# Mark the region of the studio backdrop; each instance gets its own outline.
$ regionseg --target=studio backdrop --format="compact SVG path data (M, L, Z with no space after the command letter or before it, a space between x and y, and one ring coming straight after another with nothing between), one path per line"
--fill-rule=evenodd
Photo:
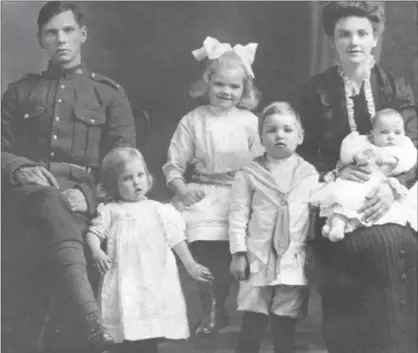
M296 105L301 86L309 77L323 70L335 60L332 49L323 33L320 21L320 2L296 1L247 1L243 2L225 1L208 1L166 2L160 1L96 2L77 2L84 14L84 19L88 29L88 40L83 50L85 62L90 69L113 78L125 88L135 113L139 115L141 109L146 110L151 118L150 134L138 123L138 143L148 136L147 144L142 148L156 181L153 196L161 200L167 200L171 196L167 189L161 172L171 135L182 116L194 107L196 103L188 95L189 87L201 74L202 64L194 60L191 51L200 47L206 36L212 36L223 42L246 44L250 42L259 43L254 65L257 85L264 95L259 108L274 100L287 100ZM39 48L36 39L36 21L38 12L45 2L12 2L2 1L2 93L7 88L7 84L30 72L38 72L46 68L47 59ZM386 2L387 28L383 40L376 53L383 67L402 75L412 84L416 94L417 20L417 2Z

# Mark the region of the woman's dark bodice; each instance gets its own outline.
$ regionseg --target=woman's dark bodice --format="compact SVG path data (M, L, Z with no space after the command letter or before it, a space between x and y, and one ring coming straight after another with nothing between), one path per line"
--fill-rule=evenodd
M298 151L301 156L316 166L320 172L327 172L334 168L339 158L341 142L351 131L349 126L345 100L344 85L339 75L336 67L331 67L322 73L310 79L304 86L302 90L301 104L299 108L305 133L304 142ZM371 84L376 111L386 108L392 108L398 110L404 118L406 134L411 138L415 145L417 145L417 110L411 89L402 78L386 73L375 64L371 76ZM355 118L358 130L362 134L368 134L371 129L371 118L368 112L363 87L359 94L353 97L355 109Z

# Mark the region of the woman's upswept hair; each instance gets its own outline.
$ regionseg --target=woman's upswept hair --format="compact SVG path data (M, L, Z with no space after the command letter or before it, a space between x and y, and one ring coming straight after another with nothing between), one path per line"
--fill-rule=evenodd
M329 1L327 2L323 2L322 9L322 22L325 32L328 37L332 37L334 35L335 25L339 19L352 16L368 18L372 24L375 36L380 36L384 30L385 18L384 3L380 1Z
M301 133L304 132L299 113L294 109L290 103L282 101L277 101L272 103L265 107L259 115L259 132L260 138L262 135L263 127L265 122L268 117L274 115L289 114L294 116L296 124Z
M201 99L204 103L208 103L209 80L214 73L225 68L233 68L242 67L245 73L243 88L243 93L241 98L237 105L237 107L251 111L257 108L261 97L261 94L255 84L254 79L250 76L245 68L241 58L232 51L229 51L217 59L207 60L206 65L201 78L197 82L193 84L189 92L192 98Z
M153 178L148 169L144 158L140 151L137 149L129 147L119 147L110 151L103 159L101 166L99 178L101 190L104 194L102 197L113 200L118 200L120 197L118 187L118 177L125 165L132 160L137 159L142 163L145 172L149 187L147 191L151 189L153 181Z

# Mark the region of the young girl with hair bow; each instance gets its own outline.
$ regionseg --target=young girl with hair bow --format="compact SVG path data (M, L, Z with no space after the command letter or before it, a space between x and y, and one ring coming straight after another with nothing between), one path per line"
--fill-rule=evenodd
M229 251L228 230L228 214L232 181L237 171L262 152L258 134L258 119L251 111L257 107L260 95L254 84L254 75L251 65L254 60L257 44L252 42L246 46L221 43L212 37L207 37L201 48L191 52L198 61L206 60L206 64L201 79L191 87L190 94L193 98L202 99L205 103L184 116L175 131L169 147L167 163L162 167L168 185L175 195L173 202L185 218L187 226L187 238L193 254L198 261L209 269L214 276L214 280L210 285L200 284L202 315L195 332L199 344L200 338L211 338L220 329L229 325L229 320L225 305L233 278L229 271L231 256ZM189 167L192 171L190 180L185 180L185 172Z

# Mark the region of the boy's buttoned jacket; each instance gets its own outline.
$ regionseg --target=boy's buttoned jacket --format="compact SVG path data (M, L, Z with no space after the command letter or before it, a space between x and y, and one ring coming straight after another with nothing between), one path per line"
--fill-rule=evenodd
M309 227L309 199L312 193L318 186L318 174L314 167L296 154L297 163L292 176L289 190L285 193L276 182L267 165L265 156L258 157L251 162L241 171L237 175L232 188L232 201L229 216L229 232L231 253L246 252L249 264L250 274L249 280L252 285L260 286L284 284L289 285L306 285L306 279L303 271L305 260L305 242Z

